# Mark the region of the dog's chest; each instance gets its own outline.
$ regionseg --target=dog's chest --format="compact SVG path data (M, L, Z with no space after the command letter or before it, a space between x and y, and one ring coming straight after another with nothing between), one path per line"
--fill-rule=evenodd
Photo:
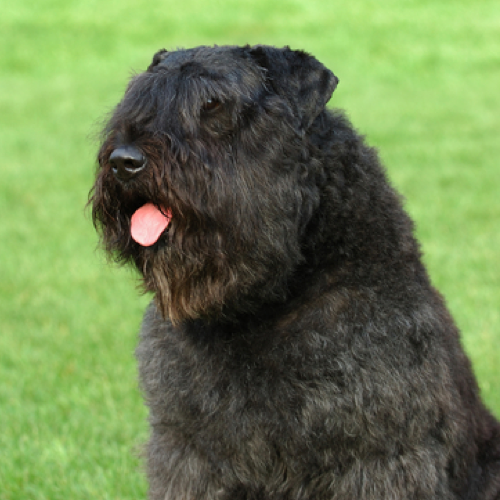
M152 425L183 438L214 455L220 460L238 454L252 461L252 450L258 449L273 462L271 457L277 453L295 455L301 450L303 458L309 449L325 446L325 433L335 435L343 425L339 413L333 426L332 417L344 391L345 383L343 371L330 352L296 337L284 338L261 335L252 338L243 336L238 340L224 338L196 339L169 328L161 336L144 333L138 352L140 373L150 410ZM345 410L351 404L343 401L343 414L352 414L353 410Z

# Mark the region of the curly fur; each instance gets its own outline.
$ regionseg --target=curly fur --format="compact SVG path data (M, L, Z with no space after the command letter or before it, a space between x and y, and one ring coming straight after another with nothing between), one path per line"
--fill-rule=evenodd
M133 263L141 272L145 288L156 296L146 313L137 352L141 382L150 412L151 436L147 449L151 500L300 500L391 499L500 500L500 425L483 406L469 362L461 347L458 333L440 295L430 284L409 219L397 194L389 184L374 149L368 147L341 112L324 109L339 80L328 69L304 52L260 46L199 48L174 52L159 51L147 71L133 78L104 131L96 181L91 196L93 216L107 250L119 260ZM147 201L171 209L173 222L155 245L145 248L130 238L130 215ZM128 183L115 179L108 158L121 145L134 145L147 159L146 169Z

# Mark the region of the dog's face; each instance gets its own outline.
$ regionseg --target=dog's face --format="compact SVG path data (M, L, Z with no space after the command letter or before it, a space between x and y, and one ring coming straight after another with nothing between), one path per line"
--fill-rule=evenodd
M330 97L338 80L315 59L301 52L267 47L201 47L183 51L157 53L147 71L133 78L105 128L96 181L91 194L94 223L100 230L106 249L119 260L134 262L143 276L145 289L154 292L163 315L175 321L203 316L210 317L251 311L263 301L282 300L286 295L287 281L303 258L301 249L304 230L319 202L318 179L321 175L320 169L310 157L307 131Z

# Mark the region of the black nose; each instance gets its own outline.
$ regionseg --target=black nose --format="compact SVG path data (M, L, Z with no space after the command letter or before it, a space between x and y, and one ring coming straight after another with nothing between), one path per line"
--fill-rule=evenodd
M146 160L142 153L138 149L133 146L122 146L114 150L110 156L109 160L114 174L120 181L128 181L137 175L146 165Z

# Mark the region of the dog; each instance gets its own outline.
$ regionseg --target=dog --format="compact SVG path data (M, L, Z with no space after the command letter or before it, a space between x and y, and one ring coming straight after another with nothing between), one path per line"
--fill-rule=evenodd
M155 294L143 321L137 353L141 386L150 412L150 438L145 451L151 500L491 500L500 499L500 424L483 405L469 361L461 346L458 332L440 294L431 285L410 220L389 182L375 150L367 145L342 112L325 108L339 82L332 72L306 52L263 46L224 46L157 52L146 72L134 76L104 129L95 183L90 194L93 218L105 248L117 261L133 263L141 273L144 289Z

